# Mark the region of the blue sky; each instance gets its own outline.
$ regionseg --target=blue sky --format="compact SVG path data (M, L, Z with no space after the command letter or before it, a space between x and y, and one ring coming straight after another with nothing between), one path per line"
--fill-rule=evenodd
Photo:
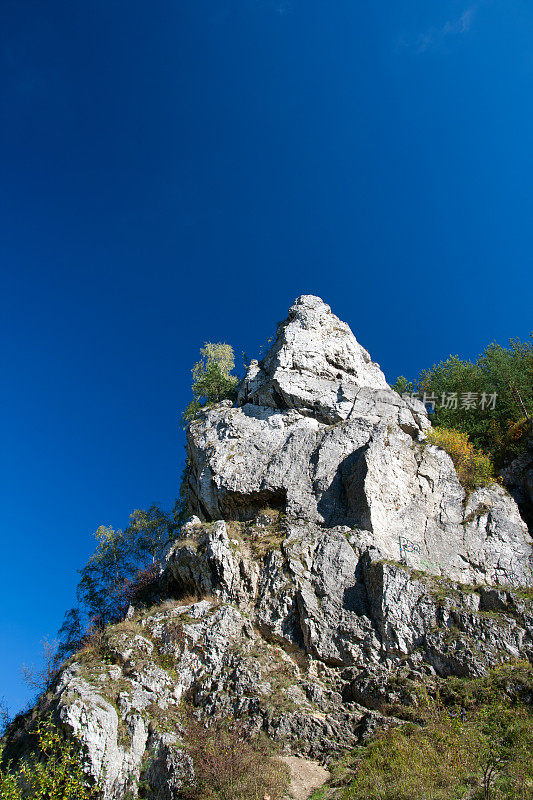
M0 140L1 144L0 231L2 358L2 558L0 562L0 691L14 712L30 697L20 678L20 662L38 663L41 637L53 636L72 601L79 570L93 550L92 533L101 523L124 526L131 510L157 501L169 506L176 495L185 442L177 417L189 399L190 369L204 341L227 341L254 357L298 294L319 294L346 320L392 382L400 372L409 376L452 353L473 358L490 342L528 336L532 326L533 5L526 0L387 0L161 0L156 4L95 0L85 4L54 0L4 0L0 14Z

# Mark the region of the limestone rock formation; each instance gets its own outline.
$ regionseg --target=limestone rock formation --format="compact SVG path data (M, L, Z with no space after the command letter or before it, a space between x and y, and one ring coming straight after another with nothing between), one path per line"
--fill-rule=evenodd
M531 578L531 540L514 500L500 487L479 490L467 497L447 453L426 443L424 431L430 426L422 402L405 400L387 386L384 375L348 329L319 298L303 296L294 303L285 322L280 325L275 343L260 365L253 362L239 390L236 408L228 402L201 413L188 429L188 489L191 507L203 520L252 518L265 506L282 509L290 518L330 526L342 524L359 530L383 558L406 561L408 565L468 583L482 582L525 585Z
M187 490L192 517L168 552L155 593L167 599L153 607L132 609L127 620L106 630L104 642L73 657L33 714L52 712L67 732L81 737L93 778L103 783L105 800L136 797L140 780L154 800L175 800L184 784L194 779L194 765L186 749L184 698L202 720L230 714L253 732L263 731L289 755L306 756L327 764L348 748L367 740L376 727L400 723L391 712L395 703L416 704L415 685L453 675L480 675L499 661L521 657L533 660L532 541L513 498L498 484L465 494L448 454L425 441L429 423L422 403L403 399L389 388L381 371L349 330L318 297L298 298L262 363L252 362L234 405L228 401L201 412L188 428ZM11 728L6 754L16 755L25 742L31 714Z

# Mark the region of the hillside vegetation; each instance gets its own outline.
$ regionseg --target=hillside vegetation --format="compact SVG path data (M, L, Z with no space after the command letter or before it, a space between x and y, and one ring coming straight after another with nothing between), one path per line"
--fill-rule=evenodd
M523 450L533 414L533 333L530 341L522 342L518 339L511 339L507 348L495 343L489 345L474 362L453 356L421 372L417 381L411 382L401 375L393 386L399 393L415 393L429 407L433 425L439 428L455 430L467 435L472 446L488 455L498 469Z
M386 731L363 750L355 755L352 770L355 777L345 776L349 786L341 793L342 800L491 800L526 800L533 797L533 669L527 662L497 667L485 678L473 680L450 678L432 696L422 690L418 693L417 724L409 723Z

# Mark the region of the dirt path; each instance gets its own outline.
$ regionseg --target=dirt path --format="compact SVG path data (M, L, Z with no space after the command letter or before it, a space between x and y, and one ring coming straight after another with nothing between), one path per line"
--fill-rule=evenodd
M280 760L288 766L291 776L289 788L290 797L296 800L306 800L312 793L316 789L323 785L330 778L330 773L317 762L300 757L292 756L281 756Z

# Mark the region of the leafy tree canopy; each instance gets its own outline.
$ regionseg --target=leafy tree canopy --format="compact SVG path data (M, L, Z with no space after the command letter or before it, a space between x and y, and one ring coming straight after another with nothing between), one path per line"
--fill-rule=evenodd
M417 382L412 383L401 375L392 387L401 394L415 392L422 398L435 403L435 411L432 420L435 426L461 431L467 434L474 447L490 453L498 468L519 452L524 442L524 436L529 427L527 418L533 418L533 333L530 341L522 342L518 339L511 339L508 348L492 342L474 362L453 356L421 372ZM467 402L468 396L475 399L475 408Z
M192 386L193 399L188 405L183 415L183 422L186 426L196 415L201 408L211 403L216 403L226 399L233 399L239 380L237 376L231 374L235 366L233 347L226 343L211 343L207 342L200 350L201 358L192 368L193 381Z
M67 611L59 635L60 644L57 660L61 660L79 647L88 626L95 625L100 626L117 621L123 617L129 604L149 583L156 576L165 549L176 534L177 527L174 516L162 510L155 503L147 510L135 510L130 516L130 524L123 530L116 530L109 526L99 526L94 535L98 546L80 573L81 577L77 589L78 606Z

